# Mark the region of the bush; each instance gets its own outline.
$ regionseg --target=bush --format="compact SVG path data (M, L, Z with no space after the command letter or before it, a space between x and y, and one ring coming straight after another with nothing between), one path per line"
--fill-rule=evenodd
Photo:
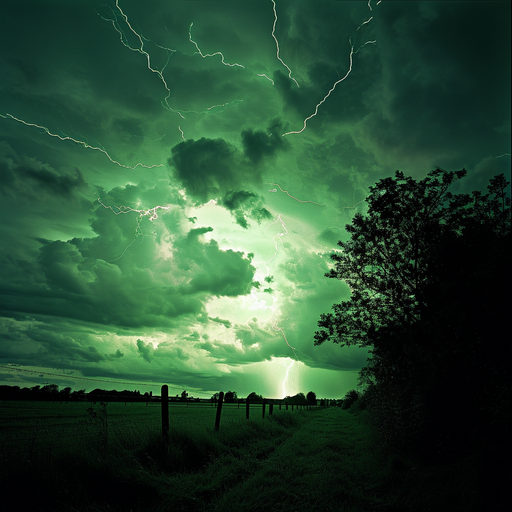
M353 389L348 392L343 399L341 407L343 408L341 409L347 409L351 407L358 399L359 397L359 393L355 390Z

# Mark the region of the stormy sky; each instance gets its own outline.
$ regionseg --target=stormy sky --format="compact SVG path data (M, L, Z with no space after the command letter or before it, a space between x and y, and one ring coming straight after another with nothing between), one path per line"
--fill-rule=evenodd
M328 344L312 346L319 315L350 294L346 284L325 278L332 252L355 212L362 211L369 186L399 169L419 179L437 166L447 170L469 169L458 190L484 189L490 177L503 172L510 180L510 2L272 1L3 0L0 9L0 261L0 383L30 387L48 382L77 389L134 389L157 392L162 383L170 384L170 392L207 397L220 389L276 397L314 390L321 397L339 397L357 384L357 373L368 357L365 350Z

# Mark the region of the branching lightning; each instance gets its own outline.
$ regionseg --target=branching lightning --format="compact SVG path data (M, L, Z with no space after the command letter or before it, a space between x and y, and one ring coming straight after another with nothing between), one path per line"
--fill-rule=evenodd
M159 167L163 167L165 164L160 164L146 165L142 163L138 163L134 166L128 166L121 163L115 160L111 157L107 151L99 147L89 145L89 144L83 141L75 139L69 136L63 136L50 132L48 128L44 126L28 122L18 118L8 113L4 114L0 114L0 118L1 117L6 119L9 118L30 127L34 127L42 130L48 135L59 139L63 141L69 140L77 144L82 146L87 149L90 149L102 152L113 163L121 167L129 169L134 169L138 167L151 168Z
M170 106L168 102L171 92L163 73L169 62L170 56L178 51L155 43L155 46L159 47L167 52L167 60L161 70L154 68L151 63L151 55L144 49L144 43L149 40L137 32L130 23L128 17L121 8L119 4L119 0L116 0L115 5L120 15L129 29L139 41L138 47L133 47L128 44L126 35L119 25L117 21L118 14L113 9L112 12L114 19L105 18L100 15L101 18L111 23L114 29L119 33L121 43L130 50L146 56L147 68L158 76L167 93L161 103L163 107L167 110L177 114L183 119L185 119L184 114L190 113L197 114L205 114L217 108L225 107L233 103L237 103L243 100L238 100L210 106L202 111L176 109ZM193 22L189 29L189 40L196 48L194 55L198 54L203 58L220 55L222 64L227 66L244 68L243 65L236 63L232 64L225 62L222 52L216 52L212 54L203 54L198 45L192 38L191 33Z
M349 68L345 75L333 84L331 88L320 102L316 106L314 112L309 116L304 119L302 128L297 131L290 131L282 134L283 137L292 134L300 134L306 129L307 123L309 120L317 115L319 107L323 104L339 84L345 80L351 74L353 63L353 55L357 54L361 48L369 44L375 44L376 40L367 41L354 50L354 45L351 38L349 38L350 49L349 58ZM370 18L364 21L357 27L356 32L358 32L362 27L370 22L373 18L373 15ZM371 12L372 11L371 0L368 0L368 6ZM274 8L275 6L274 0L272 0L274 4ZM379 1L377 5L381 2Z
M98 202L105 208L111 210L116 215L125 214L133 212L138 213L137 224L133 241L124 249L120 256L110 261L116 261L123 257L126 252L137 239L141 235L140 226L141 221L144 217L148 217L150 222L158 219L158 210L169 210L172 206L157 206L147 209L136 209L126 206L110 206L103 203L99 197Z
M111 22L114 28L120 35L120 39L122 44L132 51L137 52L145 56L147 61L147 66L149 70L157 75L162 83L167 92L167 94L162 101L162 105L168 110L178 114L182 118L184 119L183 113L171 107L168 102L171 92L163 75L163 72L169 61L170 56L176 51L162 46L158 46L167 51L167 61L161 70L153 68L151 64L151 58L148 52L144 48L144 39L132 26L129 21L127 16L123 11L119 5L119 0L116 0L115 5L124 21L130 30L140 42L140 46L136 48L133 48L128 44L126 36L117 23L117 17L115 12L113 12L115 19L113 20L106 20Z
M292 73L291 70L286 63L282 60L280 56L280 52L279 43L275 35L275 29L277 22L277 16L275 0L271 0L273 5L274 19L274 21L271 35L275 41L277 50L276 55L277 58L288 71L289 72L288 77L296 83L297 87L300 87L296 79L291 76Z
M116 215L129 213L134 212L139 213L139 217L142 218L148 216L150 221L156 220L158 217L157 211L161 209L164 210L169 210L172 206L158 206L148 209L136 209L126 206L108 206L103 203L99 197L98 201L104 208L109 209Z

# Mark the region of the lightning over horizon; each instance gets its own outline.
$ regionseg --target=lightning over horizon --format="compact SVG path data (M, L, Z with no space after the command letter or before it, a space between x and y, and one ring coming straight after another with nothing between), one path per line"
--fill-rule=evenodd
M334 304L351 297L348 285L325 277L353 219L368 214L368 196L375 184L393 176L397 169L418 181L438 166L453 172L465 167L468 177L454 185L454 192L487 194L489 179L501 173L510 182L510 2L432 2L301 0L252 0L221 2L111 0L15 2L0 2L0 88L0 261L0 329L5 362L42 370L41 374L0 372L0 381L23 387L44 384L44 370L58 384L68 372L141 387L167 382L204 399L228 388L244 397L253 391L265 397L311 391L332 400L357 387L357 372L367 364L367 349L313 344L320 319ZM95 383L84 380L83 388L94 389Z

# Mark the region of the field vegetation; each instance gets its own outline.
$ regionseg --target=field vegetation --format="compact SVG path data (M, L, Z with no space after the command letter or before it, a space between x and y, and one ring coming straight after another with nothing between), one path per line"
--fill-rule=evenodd
M1 477L3 496L16 497L19 510L50 511L225 511L273 510L282 511L403 511L476 510L478 487L474 467L469 460L438 466L425 464L395 454L379 441L361 401L356 400L348 410L336 407L296 411L274 410L274 415L261 418L261 406L251 408L251 420L245 420L245 409L234 404L224 404L220 432L213 430L215 407L206 405L174 405L170 407L170 441L165 442L159 429L160 408L156 405L111 403L107 405L86 403L53 404L46 402L7 402L1 405Z

